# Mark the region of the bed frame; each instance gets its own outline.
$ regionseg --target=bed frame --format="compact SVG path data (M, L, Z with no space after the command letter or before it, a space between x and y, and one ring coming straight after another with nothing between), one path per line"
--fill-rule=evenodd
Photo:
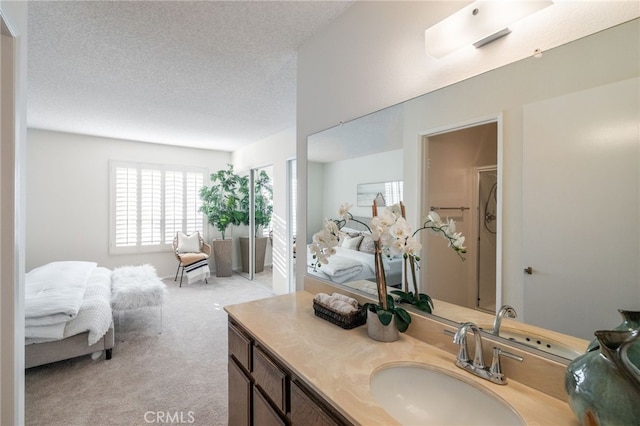
M78 334L61 340L25 345L25 368L29 368L93 353L96 352L105 351L105 357L108 361L112 356L112 349L114 346L114 329L113 322L106 334L94 345L88 346L88 336L89 332Z

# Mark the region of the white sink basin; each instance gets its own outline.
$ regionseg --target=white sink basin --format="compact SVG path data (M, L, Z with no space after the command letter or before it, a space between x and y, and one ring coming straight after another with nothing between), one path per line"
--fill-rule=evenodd
M505 402L497 395L460 376L423 364L404 363L386 366L377 370L371 375L370 386L372 394L376 400L391 416L404 425L524 425L522 418ZM488 382L488 386L498 386Z
M552 339L530 333L523 332L519 330L508 328L501 328L500 330L499 337L530 346L543 351L565 358L572 360L583 354L582 353L570 347Z

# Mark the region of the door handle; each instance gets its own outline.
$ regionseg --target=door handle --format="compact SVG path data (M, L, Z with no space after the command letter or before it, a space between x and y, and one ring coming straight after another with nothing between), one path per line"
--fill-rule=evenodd
M532 267L529 266L529 267L524 268L524 272L527 274L531 275L532 273Z

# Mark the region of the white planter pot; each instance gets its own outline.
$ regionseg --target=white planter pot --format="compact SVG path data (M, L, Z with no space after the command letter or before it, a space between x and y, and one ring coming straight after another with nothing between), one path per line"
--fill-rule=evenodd
M386 326L381 323L376 313L375 313L367 309L367 326L368 336L373 339L382 342L391 342L399 340L399 332L395 322L395 318Z

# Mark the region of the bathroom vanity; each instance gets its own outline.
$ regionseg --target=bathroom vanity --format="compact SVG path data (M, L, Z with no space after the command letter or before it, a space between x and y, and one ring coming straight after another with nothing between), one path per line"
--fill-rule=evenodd
M466 383L513 410L524 424L578 424L565 400L559 395L551 396L555 391L545 392L523 383L529 381L539 388L545 388L544 380L551 382L549 389L558 388L564 368L540 359L535 354L508 348L524 358L517 367L505 361L506 385L497 385L471 375L455 366L455 346L450 335L457 328L441 323L427 324L428 319L417 318L411 326L418 338L403 333L398 342L382 343L368 339L366 327L344 330L314 315L312 304L313 293L303 291L226 307L229 319L229 424L252 424L252 419L259 419L260 424L305 424L328 425L344 424L383 425L402 424L388 412L374 396L371 389L372 378L377 372L395 366L423 366ZM457 394L452 394L451 399L461 409L473 410L466 401L456 401ZM485 350L500 344L486 340Z

